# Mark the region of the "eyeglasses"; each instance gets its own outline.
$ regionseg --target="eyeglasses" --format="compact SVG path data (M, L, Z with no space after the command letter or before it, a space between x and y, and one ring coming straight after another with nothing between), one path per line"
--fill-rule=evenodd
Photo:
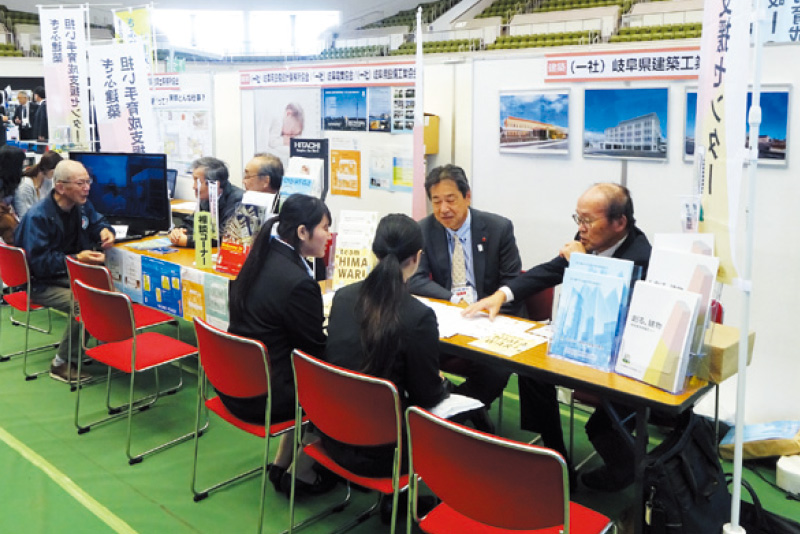
M70 183L75 185L80 188L92 186L93 181L90 177L90 179L80 180L70 181L66 181L62 183Z
M588 229L596 222L601 219L606 217L602 217L597 219L588 219L579 215L575 212L572 216L573 221L579 226L584 226Z

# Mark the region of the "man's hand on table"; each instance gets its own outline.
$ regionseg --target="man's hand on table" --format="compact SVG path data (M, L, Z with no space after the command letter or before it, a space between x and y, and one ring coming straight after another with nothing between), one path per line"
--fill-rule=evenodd
M103 265L105 261L105 254L102 252L93 251L89 250L84 250L76 255L76 259L81 262L94 265Z
M115 236L113 232L106 228L104 228L100 231L101 245L101 249L106 250L111 247L112 247L115 241Z
M463 316L468 317L472 317L482 311L488 312L490 320L494 320L500 311L502 305L505 303L506 297L503 292L498 290L494 294L479 301L467 307L462 313Z
M174 228L169 234L168 236L172 244L184 247L187 246L188 242L187 230L184 228Z

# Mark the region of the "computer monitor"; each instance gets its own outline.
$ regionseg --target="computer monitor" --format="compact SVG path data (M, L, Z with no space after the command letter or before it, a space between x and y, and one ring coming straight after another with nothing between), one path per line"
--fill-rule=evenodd
M90 191L89 198L96 210L106 216L111 225L128 225L128 235L144 235L150 232L170 230L171 224L171 214L167 183L167 160L165 154L70 152L69 159L81 162L86 168L93 181Z
M167 169L166 172L167 183L169 198L171 199L175 198L175 192L177 181L178 171L174 169Z

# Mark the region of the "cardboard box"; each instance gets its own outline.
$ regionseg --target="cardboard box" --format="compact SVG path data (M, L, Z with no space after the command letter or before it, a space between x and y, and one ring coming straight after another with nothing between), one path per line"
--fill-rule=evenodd
M424 138L425 154L437 154L439 151L439 125L440 119L437 115L426 113L424 115Z
M740 332L738 328L721 324L711 323L706 332L705 341L707 354L698 367L697 377L713 383L719 383L736 374L738 369L739 340ZM751 331L749 335L747 365L751 364L755 338L755 333Z

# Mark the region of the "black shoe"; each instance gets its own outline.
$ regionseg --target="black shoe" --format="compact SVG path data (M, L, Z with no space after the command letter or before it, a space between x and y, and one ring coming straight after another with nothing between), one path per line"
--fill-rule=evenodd
M268 464L268 478L271 484L272 484L276 491L281 492L281 483L283 475L287 472L287 468L285 467L278 466L274 464Z
M483 407L472 411L470 414L470 419L475 429L486 433L495 434L495 427L489 416L487 408Z
M316 478L313 483L308 483L303 481L298 478L295 482L296 496L307 495L311 496L324 494L332 490L338 482L339 478L331 476L315 471ZM282 476L280 484L280 491L289 497L291 489L291 473L285 472Z
M580 480L586 488L598 492L617 492L629 486L633 481L633 475L619 472L613 471L605 465L581 474Z

